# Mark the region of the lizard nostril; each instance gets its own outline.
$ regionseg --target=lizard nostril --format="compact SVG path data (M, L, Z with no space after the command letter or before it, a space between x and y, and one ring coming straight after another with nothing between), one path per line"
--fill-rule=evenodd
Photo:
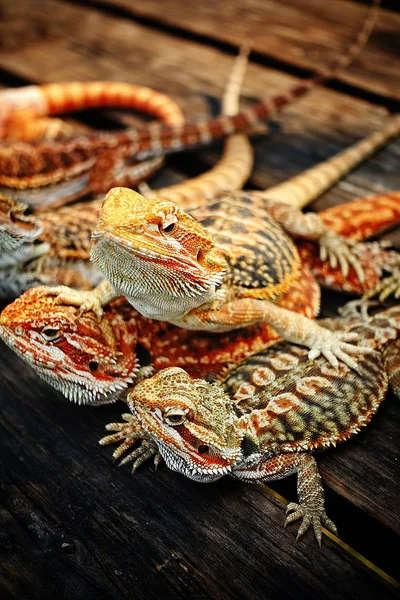
M89 364L89 368L91 372L93 372L97 371L99 367L99 363L96 361L90 361Z

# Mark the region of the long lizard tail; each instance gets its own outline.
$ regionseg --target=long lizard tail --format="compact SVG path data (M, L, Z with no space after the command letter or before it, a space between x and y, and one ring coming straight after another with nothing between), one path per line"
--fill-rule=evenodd
M156 125L149 130L133 132L124 132L119 135L122 142L130 139L133 149L138 152L140 158L159 153L174 152L182 148L210 141L236 132L243 131L253 126L259 121L270 117L293 100L301 97L315 87L324 83L333 77L342 69L346 68L362 50L366 43L374 26L379 10L380 0L372 0L372 4L368 11L362 27L354 41L350 46L347 52L343 54L327 69L319 69L317 74L295 86L284 93L264 100L248 109L231 116L225 116L194 124L188 124L181 127L165 127Z
M329 159L311 168L281 184L257 193L267 199L287 203L300 209L304 207L326 191L340 179L372 154L391 138L400 134L400 114L388 119L387 124L378 131L373 133L352 146Z
M220 193L227 190L240 189L248 178L253 166L253 151L250 143L244 134L236 134L226 138L223 156L212 169L203 174L175 185L155 190L147 190L144 195L148 197L160 197L177 203L181 209L185 210L214 198ZM224 115L235 115L239 110L240 92L248 61L248 49L243 47L235 61L233 68L226 85L222 102L222 111Z

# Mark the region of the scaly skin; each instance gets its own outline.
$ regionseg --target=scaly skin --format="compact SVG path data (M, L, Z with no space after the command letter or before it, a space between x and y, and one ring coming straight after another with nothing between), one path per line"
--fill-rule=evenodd
M0 92L1 113L0 118L0 128L1 138L16 137L23 139L37 134L41 127L41 117L92 108L119 107L148 113L167 123L176 124L183 122L183 116L180 108L167 96L146 87L131 84L108 81L56 83L44 85L33 85L15 89L7 89ZM39 121L38 129L33 131L29 128L35 125ZM47 129L42 131L47 136ZM45 125L49 122L44 121Z
M53 111L82 108L89 106L121 105L150 112L164 120L168 124L176 125L183 122L183 116L179 107L165 96L147 88L112 82L87 82L71 84L54 84L37 88L33 86L19 90L0 92L0 99L4 100L3 109L20 105L13 122L33 124L35 132L42 123L45 136L52 139L63 137L69 138L77 134L70 125L62 121L53 122L22 119L26 112L20 108L26 103L33 102L32 97L46 95L44 105L47 111ZM163 196L178 202L182 207L187 208L207 199L212 199L224 190L240 189L249 176L253 165L253 151L247 138L242 134L228 136L225 142L223 155L218 164L208 172L179 184L158 190ZM26 199L38 209L45 204L51 204L53 208L83 194L84 190L79 187L80 172L77 181L66 171L64 180L36 192L30 188ZM242 49L235 61L227 83L222 103L222 115L235 115L239 110L240 90L247 65L248 53L247 49ZM162 164L162 157L139 163L129 167L130 186L146 179ZM103 200L99 198L93 205L93 210L98 211ZM81 183L88 184L84 176ZM18 130L20 136L25 132Z
M365 44L376 18L379 0L373 0L373 8L369 11L359 35L346 54L341 56L331 69L299 84L287 92L266 100L247 110L230 117L222 117L197 124L191 124L175 127L151 127L140 130L127 130L123 132L106 134L96 134L78 137L70 141L56 140L28 144L20 143L3 144L0 148L0 185L8 187L16 199L23 200L27 197L21 192L29 188L39 188L45 186L55 186L66 179L74 178L75 183L74 194L105 191L113 185L128 185L129 175L125 172L119 173L119 166L129 159L142 159L180 150L186 147L201 143L207 143L214 139L251 128L255 122L269 117L293 100L302 96L334 75L338 69L346 67Z
M0 334L10 346L45 380L76 402L93 404L111 402L121 396L125 398L128 386L164 367L179 366L194 376L208 378L277 340L277 334L264 323L216 336L194 332L157 321L148 320L140 315L128 304L118 300L105 308L103 316L98 317L92 312L87 312L82 315L72 305L58 305L54 297L48 295L48 288L36 288L24 294L3 311L0 318ZM303 263L301 275L288 292L277 301L279 305L312 318L318 313L320 296L318 287L311 273L313 262L318 265L318 257L308 254ZM365 257L359 256L366 275L365 285L375 286L379 276L378 259L371 260L371 253L378 255L381 263L389 263L393 253L365 245L364 249ZM340 290L339 282L344 278L338 268L332 270L329 265L325 268L325 279L334 282ZM120 360L125 365L127 350L136 358L131 364L131 369L121 376ZM361 201L343 205L344 220L341 231L346 232L347 207L359 209L363 206ZM374 214L388 219L378 196ZM51 329L58 334L57 341L43 337L42 332ZM118 346L108 340L124 340L124 352L118 355ZM93 361L97 361L97 355L101 357L103 368L93 369ZM351 270L345 284L354 280L355 284L360 284ZM337 210L333 208L325 212L326 219ZM378 231L382 223L375 218L375 224ZM335 218L335 226L340 230L340 220ZM109 338L103 333L109 331L110 326L113 330ZM107 378L103 377L108 365ZM120 320L114 316L120 312ZM94 347L92 339L97 340ZM113 381L111 373L116 374Z
M289 289L299 274L299 257L292 242L278 225L277 220L294 236L319 241L322 251L337 258L345 276L350 262L360 279L363 272L355 253L351 251L346 239L331 233L317 215L304 215L286 205L267 201L244 195L227 196L216 203L192 211L190 216L179 209L175 204L161 200L148 200L125 188L110 190L103 204L98 225L93 233L92 260L110 283L104 282L93 292L73 294L62 288L54 288L61 301L76 302L84 308L92 308L100 314L102 304L119 295L124 295L135 308L146 317L167 321L184 328L219 333L262 322L270 324L283 338L310 347L310 358L323 354L335 367L340 359L353 368L355 364L350 355L363 350L350 344L354 336L334 334L303 317L276 306L275 299Z
M183 113L177 104L166 96L146 87L114 82L76 82L70 83L33 86L0 92L1 109L0 114L0 134L6 138L18 138L9 146L5 146L6 163L19 180L18 191L12 198L22 201L26 200L34 207L49 205L55 207L80 197L92 191L90 180L90 171L95 163L95 158L88 155L84 158L78 147L74 150L73 145L75 139L80 139L83 134L89 138L94 133L86 128L73 126L58 119L36 118L46 115L92 107L116 106L141 110L162 119L169 126L183 125L184 121ZM161 166L162 160L158 158L135 165L126 163L125 159L116 150L111 165L104 153L98 157L98 169L112 169L112 178L134 185L148 177ZM20 177L24 171L24 161L36 161L44 160L42 167L54 171L50 177L40 176L32 181ZM72 152L68 155L57 156L52 151L52 145L65 144L65 152ZM13 186L8 185L7 166L2 183L6 191L11 193ZM46 149L43 155L36 155L35 144L42 145ZM33 144L25 143L28 139L33 139Z
M4 309L0 316L0 337L25 361L31 366L39 376L74 402L94 405L108 403L126 397L126 390L139 380L167 366L182 366L195 376L211 376L276 340L278 336L266 325L262 324L234 331L227 335L214 336L176 327L167 323L147 319L141 315L128 303L122 299L115 300L106 307L101 318L89 310L81 314L76 307L57 304L56 299L47 293L49 288L37 287L27 291ZM282 305L314 318L319 310L320 296L319 289L309 269L304 267L301 278L291 290L279 300Z
M90 261L90 235L97 222L103 198L54 210L41 211L40 216L25 215L26 206L0 194L0 271L1 275L0 298L13 298L32 286L46 284L60 284L88 290L101 281L102 277ZM217 165L207 173L179 184L158 190L164 197L176 199L183 208L216 196L224 189L233 189L242 187L250 172L253 161L253 153L247 138L240 133L227 138L223 156ZM222 105L223 113L230 114L237 112L241 85L247 62L247 55L243 50L236 60L227 85Z
M13 298L33 285L52 284L68 285L81 289L89 289L99 281L99 275L89 262L89 237L97 222L103 199L54 210L41 211L41 218L24 215L24 207L14 200L0 197L0 268L2 273L0 295L5 298ZM400 117L394 117L381 129L330 159L283 183L268 190L253 193L270 201L275 199L294 206L302 207L329 188L337 180L371 154L380 146L399 131ZM223 190L241 187L248 175L252 165L252 152L246 137L238 134L226 139L224 155L217 165L207 173L178 185L156 191L164 199L176 201L181 208L188 209L215 197ZM320 215L326 225L340 234L345 222L342 216L342 209L353 234L346 237L359 241L356 234L358 229L362 236L376 234L379 227L389 226L400 219L400 205L397 193L391 193L349 205L330 210L325 221L324 212ZM347 275L340 276L339 288L358 293L362 293L378 285L380 275L369 261L364 261L365 282L361 283L351 267ZM238 97L247 57L243 54L236 60L223 102L223 112L232 113L238 109ZM315 273L322 285L330 276L329 287L335 287L331 272L326 272L323 264L318 259L313 245L304 243L300 245L302 258L312 257ZM36 234L27 225L28 218ZM378 263L378 257L374 255L374 260ZM334 254L331 258L334 265Z
M393 380L394 388L398 392L400 317L400 307L395 307L365 321L360 315L351 314L343 318L326 320L324 326L336 331L356 333L360 343L368 345L373 352L357 356L357 370L351 370L344 364L335 370L320 357L311 361L303 348L283 342L250 357L232 369L217 383L209 383L202 379L193 379L181 368L169 368L138 384L128 395L128 404L132 414L123 415L124 423L111 423L106 428L113 433L100 440L101 444L121 442L113 456L119 458L140 439L145 443L124 458L122 463L133 462L133 469L154 455L157 463L163 458L169 468L200 482L214 481L227 474L246 482L261 483L297 474L298 503L290 503L287 508L288 515L285 525L301 518L297 538L304 534L312 523L317 542L321 545L322 525L336 534L336 528L325 512L323 490L316 462L312 455L315 450L325 449L348 438L369 422L385 395L389 379Z

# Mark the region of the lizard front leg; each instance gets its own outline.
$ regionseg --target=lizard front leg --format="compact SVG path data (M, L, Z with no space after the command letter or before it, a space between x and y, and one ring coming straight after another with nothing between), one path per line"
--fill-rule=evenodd
M269 301L250 298L244 298L231 301L221 305L195 309L186 314L177 324L192 329L208 329L214 332L221 332L262 322L268 323L280 336L293 343L310 347L309 358L314 359L322 354L334 368L339 366L338 358L350 368L357 370L357 362L350 355L371 352L370 348L349 343L357 341L359 337L356 333L344 332L333 332L323 327L305 316L278 306Z
M64 286L57 286L46 289L43 293L50 295L55 295L57 303L64 304L68 304L80 307L81 314L87 311L93 311L100 319L103 313L102 307L106 305L114 299L120 296L114 289L108 280L103 280L97 287L92 290L87 291L77 290Z
M312 524L315 536L320 546L322 539L322 525L335 534L337 534L336 526L326 514L324 504L324 494L321 479L315 459L309 453L282 454L265 460L261 460L255 463L251 461L248 467L245 463L233 472L234 476L247 482L261 483L281 479L297 472L297 488L299 503L288 503L287 510L288 516L285 522L285 526L294 521L302 519L297 535L296 540L304 534Z
M330 266L335 269L338 264L344 277L347 277L350 264L356 273L361 283L364 281L364 272L361 264L354 250L355 242L336 233L324 224L321 218L316 213L310 213L304 214L299 210L287 204L273 201L267 201L267 205L268 211L273 217L292 237L318 242L320 250L320 259L323 261L329 260Z
M395 268L390 276L384 278L372 289L366 292L363 296L362 300L367 300L374 297L378 295L379 301L383 302L385 300L391 295L393 294L396 299L400 299L400 266Z
M132 461L132 473L145 462L154 456L154 464L156 469L161 460L161 456L158 451L157 447L146 431L142 429L133 415L128 413L122 415L122 419L126 422L118 423L111 423L106 426L107 431L115 431L116 433L106 436L99 441L100 445L106 445L121 442L113 453L113 458L118 460L139 441L141 441L141 445L130 452L119 462L119 467Z

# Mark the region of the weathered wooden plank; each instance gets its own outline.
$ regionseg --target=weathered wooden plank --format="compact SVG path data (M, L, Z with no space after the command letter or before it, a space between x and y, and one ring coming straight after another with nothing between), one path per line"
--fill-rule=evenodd
M397 441L400 424L400 407L398 401L393 395L389 395L369 427L355 438L349 442L337 448L336 452L322 454L319 461L325 482L334 490L361 508L400 535L400 514L396 507L398 503L398 483L400 479L399 449Z
M79 7L45 0L40 3L24 0L24 19L19 18L21 43L11 47L5 35L5 49L0 58L0 65L34 81L50 81L55 79L90 78L126 79L157 87L177 97L188 112L197 115L205 111L205 103L199 94L199 90L211 97L219 95L222 81L231 66L231 58L216 50L203 47L195 42L184 42L116 17L107 17L89 7ZM257 145L257 169L253 181L260 185L273 184L334 153L353 137L369 131L372 125L376 126L384 119L384 111L370 104L327 90L318 90L309 98L293 106L284 118L285 130ZM341 184L320 203L320 207L363 193L399 187L398 161L400 156L400 144L396 142ZM245 91L248 96L261 96L265 89L278 90L292 82L293 78L252 64L249 70ZM12 15L16 20L21 10L2 1L4 33ZM211 154L201 153L201 157L217 157L215 152ZM40 39L29 31L43 32ZM147 47L143 52L143 39L147 40ZM198 154L189 155L195 163ZM178 165L181 159L177 158L173 164ZM213 69L205 68L213 63Z
M1 0L2 17L0 28L3 49L0 58L0 67L35 82L61 80L98 78L138 82L161 90L176 98L188 115L196 118L209 112L208 100L220 97L223 84L232 65L232 57L220 51L164 34L122 18L103 14L88 6L79 6L47 0L38 3L31 0L23 0L17 5ZM275 134L256 140L256 167L250 184L262 187L273 185L333 154L378 127L385 119L386 111L380 107L327 89L319 89L284 111L279 127L275 123ZM400 177L397 166L400 152L400 142L395 142L365 168L346 179L346 183L336 188L328 198L333 201L350 199L354 196L400 188ZM276 71L252 64L249 68L244 87L244 97L258 98L287 88L295 82L294 78ZM215 150L191 153L173 160L174 167L181 165L195 173L216 160L219 153ZM20 43L14 43L16 29Z
M147 599L161 597L188 598L253 598L257 597L358 598L394 598L397 592L386 580L335 543L325 537L322 552L311 536L295 545L293 530L283 530L284 511L274 503L268 502L260 489L227 479L214 484L200 485L162 468L157 474L145 469L133 479L126 470L119 470L111 463L109 449L100 449L95 443L103 432L104 423L119 417L121 406L104 407L100 409L80 408L60 400L56 393L49 392L11 352L3 349L3 376L0 384L1 420L0 451L7 469L7 478L1 480L4 506L2 530L2 544L4 589L21 598L30 589L30 597L39 597L43 589L46 597L62 594L62 598L91 598L100 590L101 597Z
M361 26L368 6L342 0L323 2L319 0L245 0L233 0L228 3L195 1L164 0L92 0L92 4L123 8L129 15L149 18L160 23L205 36L210 39L236 46L247 44L260 54L299 67L312 69L320 65L329 65L349 44ZM338 75L338 79L366 90L381 94L389 98L400 99L400 75L393 57L400 54L400 15L381 9L373 34L361 57L354 62L349 68Z

